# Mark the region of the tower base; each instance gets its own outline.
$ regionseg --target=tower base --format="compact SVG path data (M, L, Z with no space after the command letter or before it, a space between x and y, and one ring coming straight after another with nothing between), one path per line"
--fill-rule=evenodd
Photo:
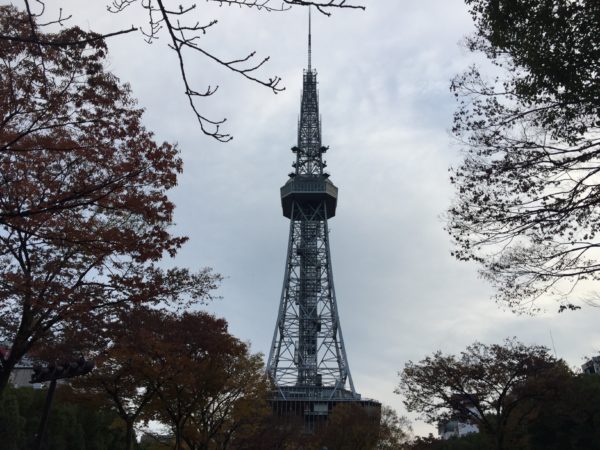
M312 434L321 430L327 422L329 416L337 405L346 404L360 405L370 417L379 418L382 404L372 399L361 399L360 395L347 390L322 387L318 388L312 387L282 387L273 393L270 401L274 415L277 419L303 424L304 432Z

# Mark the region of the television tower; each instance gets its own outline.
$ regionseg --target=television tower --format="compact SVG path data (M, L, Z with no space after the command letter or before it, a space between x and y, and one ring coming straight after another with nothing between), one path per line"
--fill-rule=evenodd
M295 155L294 170L285 184L280 190L283 215L291 220L283 286L276 324L266 370L277 388L272 400L275 413L281 416L304 416L307 430L315 429L313 425L324 420L338 402L361 402L378 408L380 403L370 400L361 400L361 396L356 392L351 375L339 318L333 279L329 240L328 220L336 215L338 188L330 181L323 156L329 147L322 146L317 85L317 73L311 66L311 20L309 9L308 65L303 74L303 88L297 142L292 151Z

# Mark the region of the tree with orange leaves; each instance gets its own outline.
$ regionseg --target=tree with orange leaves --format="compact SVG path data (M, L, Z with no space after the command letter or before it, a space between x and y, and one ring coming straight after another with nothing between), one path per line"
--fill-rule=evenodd
M80 400L91 401L100 407L116 412L125 423L127 450L133 448L134 425L154 419L160 421L172 430L174 448L186 448L191 450L248 448L248 442L255 443L255 436L265 430L265 421L270 415L267 400L269 384L265 375L261 354L251 355L248 346L229 334L226 320L216 318L204 312L185 313L181 315L163 310L139 307L121 315L120 320L113 323L106 332L107 346L96 357L97 367L90 375L73 381Z
M81 330L113 320L119 311L141 303L161 303L176 304L206 300L218 277L205 270L195 274L185 269L162 270L155 265L166 254L173 256L187 239L170 234L174 206L166 194L176 183L183 166L175 145L155 142L154 135L141 124L142 110L137 107L128 87L103 68L107 48L101 39L84 40L81 44L68 46L43 46L30 42L0 40L0 339L10 343L9 351L0 355L0 394L7 384L11 371L22 357L50 339L59 340L66 331ZM21 35L29 29L31 17L11 6L0 6L0 35ZM47 38L72 40L94 35L73 27Z
M157 392L150 409L153 418L169 425L174 435L176 449L187 447L192 450L225 449L236 448L236 442L242 441L252 435L270 412L267 402L269 387L260 354L251 355L247 345L228 333L226 322L201 311L168 318L163 340L166 344L165 353L161 361L162 367L151 386Z
M165 330L173 320L173 314L165 311L139 306L119 315L119 320L108 325L103 337L106 341L104 348L94 356L96 367L89 375L73 380L73 386L76 390L78 400L91 403L114 412L121 418L125 426L125 450L130 450L134 442L134 426L146 413L149 402L155 397L158 385L155 381L160 377L163 359L170 344L164 340Z

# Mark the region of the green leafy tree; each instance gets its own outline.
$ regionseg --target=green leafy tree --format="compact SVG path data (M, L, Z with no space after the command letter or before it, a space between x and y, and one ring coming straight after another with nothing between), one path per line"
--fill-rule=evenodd
M546 294L560 302L560 310L579 307L569 300L573 288L581 283L592 290L600 276L598 244L600 217L600 138L600 2L593 0L558 1L554 0L465 0L474 19L477 32L466 40L469 50L483 53L494 66L489 77L476 65L452 80L452 89L459 103L454 116L453 132L463 145L464 161L452 171L451 180L457 191L456 201L449 211L448 230L455 243L454 255L459 259L479 261L483 275L497 289L497 299L515 310L535 310L540 296Z
M429 423L457 420L477 425L480 431L491 437L497 450L510 449L512 440L518 435L511 430L518 429L539 405L542 400L553 398L572 374L563 362L552 357L544 346L527 346L513 339L507 340L501 345L487 345L475 343L467 347L459 356L445 355L439 351L417 363L409 361L400 374L400 382L396 392L402 395L407 409L418 413Z

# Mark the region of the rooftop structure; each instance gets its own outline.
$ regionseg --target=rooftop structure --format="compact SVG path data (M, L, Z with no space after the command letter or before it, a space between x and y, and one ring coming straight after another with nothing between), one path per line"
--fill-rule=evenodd
M591 374L600 374L600 356L594 356L581 366L584 373Z

